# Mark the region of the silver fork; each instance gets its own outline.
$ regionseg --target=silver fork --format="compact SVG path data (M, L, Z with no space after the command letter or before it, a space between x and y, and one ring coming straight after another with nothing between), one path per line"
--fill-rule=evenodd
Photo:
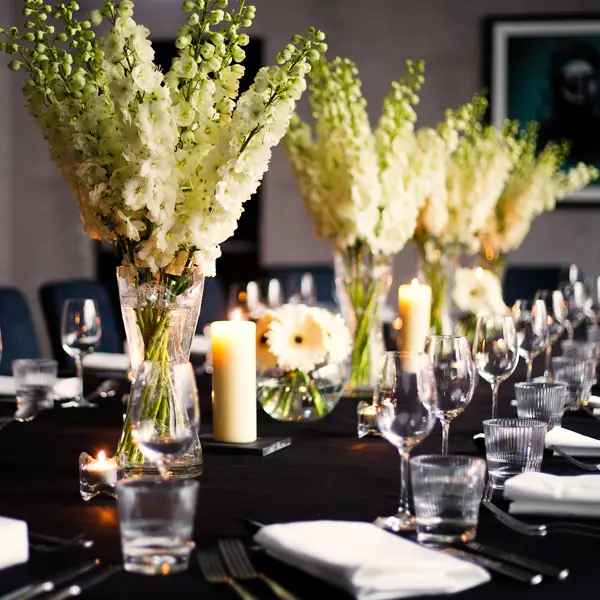
M240 540L236 538L230 538L228 539L220 539L218 543L219 549L224 559L228 569L233 577L240 580L257 579L262 580L280 600L298 600L297 597L288 591L275 581L266 576L255 569L252 564L245 548Z
M227 573L221 559L216 551L199 551L197 554L197 560L204 577L209 583L218 584L227 584L244 600L257 600L254 596L248 592L231 577Z
M91 548L94 544L95 541L85 538L84 534L80 534L70 539L31 532L29 532L30 546L31 549L37 552L48 553L56 552L68 547L77 546L87 549Z
M541 524L537 525L524 522L507 513L487 499L481 501L485 507L492 512L498 520L508 527L521 534L536 537L543 537L551 533L565 533L600 538L600 528L580 523L572 522L555 522L548 524Z
M563 451L558 447L552 446L550 448L562 457L575 466L584 470L591 471L600 471L600 464L590 463L586 463L575 458Z

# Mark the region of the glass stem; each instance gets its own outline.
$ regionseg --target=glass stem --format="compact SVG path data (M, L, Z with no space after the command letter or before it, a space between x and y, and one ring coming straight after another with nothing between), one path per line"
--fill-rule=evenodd
M160 476L163 481L169 481L170 477L169 472L169 466L168 462L165 457L161 457L157 462L157 466L160 474Z
M552 353L552 346L550 343L546 349L545 356L545 363L544 378L549 379L550 377L550 372Z
M79 381L79 394L78 401L83 403L84 397L83 375L82 356L79 354L74 357L76 372L76 376Z
M568 334L568 338L569 340L573 340L574 338L574 327L572 323L570 321L569 323L567 332Z
M400 458L400 501L398 511L399 514L409 514L408 492L409 488L409 462L410 450L401 449L399 450Z
M498 418L498 393L500 381L495 381L492 385L492 418L494 419Z
M445 455L449 454L449 441L450 421L444 420L442 423L442 454Z
M526 381L531 383L532 379L533 367L534 357L532 356L531 355L527 363L527 368Z

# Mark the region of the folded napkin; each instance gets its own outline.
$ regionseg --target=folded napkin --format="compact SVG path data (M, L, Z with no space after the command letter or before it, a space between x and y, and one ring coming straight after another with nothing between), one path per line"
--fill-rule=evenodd
M191 355L206 355L210 353L211 349L211 341L210 337L202 335L197 335L192 339L191 350Z
M83 362L84 368L88 369L97 370L120 371L125 372L129 370L131 364L129 356L125 354L94 352L84 357Z
M66 378L64 379L59 379L53 389L56 399L70 399L78 395L79 391L79 380L76 378ZM0 396L9 396L8 400L13 401L16 393L14 378L10 376L0 376Z
M27 562L29 557L29 553L28 530L26 522L8 518L0 517L0 569L7 568L19 564Z
M272 557L346 590L359 600L383 600L424 595L452 594L488 582L490 577L486 571L478 566L455 558L441 552L429 549L382 530L372 524L360 522L326 521L315 521L266 526L262 528L254 538Z
M563 451L573 456L600 456L600 440L589 437L561 427L556 427L547 433L545 441L546 447L555 446L559 448Z
M523 514L578 517L600 517L600 476L593 474L574 476L558 476L545 473L531 472L525 472L510 479L505 483L504 497L512 501L509 508L509 512L515 514Z

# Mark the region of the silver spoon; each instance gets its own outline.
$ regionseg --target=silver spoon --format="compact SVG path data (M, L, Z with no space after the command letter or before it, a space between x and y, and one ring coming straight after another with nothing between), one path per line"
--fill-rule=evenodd
M94 400L98 398L104 399L114 397L117 393L120 386L120 382L116 380L109 379L101 383L95 391L88 397L88 401Z

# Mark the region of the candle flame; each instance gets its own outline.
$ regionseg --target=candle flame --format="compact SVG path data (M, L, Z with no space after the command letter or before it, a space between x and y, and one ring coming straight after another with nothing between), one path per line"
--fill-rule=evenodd
M475 271L475 275L477 278L478 279L482 279L484 273L482 267L477 267Z
M240 308L236 308L231 311L230 316L230 321L243 321L243 316L242 309Z
M417 278L413 278L411 284L414 288L415 287L419 286L419 280Z
M100 451L97 456L97 458L99 461L103 461L106 460L106 454L104 451Z

